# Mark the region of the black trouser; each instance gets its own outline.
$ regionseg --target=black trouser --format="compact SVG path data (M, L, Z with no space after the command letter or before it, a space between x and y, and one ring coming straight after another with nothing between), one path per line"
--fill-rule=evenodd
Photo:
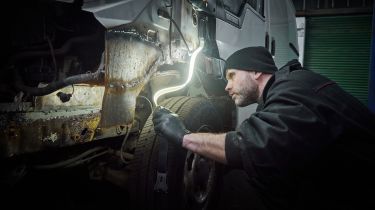
M251 184L250 179L246 172L242 170L226 168L223 174L218 183L218 188L219 192L217 204L217 209L222 210L241 210L245 209L258 210L267 210L255 187Z

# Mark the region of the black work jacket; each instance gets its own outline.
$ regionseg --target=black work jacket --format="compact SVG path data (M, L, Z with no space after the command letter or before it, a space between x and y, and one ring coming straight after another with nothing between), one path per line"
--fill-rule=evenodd
M250 177L252 183L269 209L375 209L375 142L375 117L362 103L342 89L335 83L327 78L311 71L302 69L298 62L291 62L274 74L268 82L263 93L263 102L253 114L240 125L236 131L227 133L225 145L226 157L229 165L236 166L244 169Z

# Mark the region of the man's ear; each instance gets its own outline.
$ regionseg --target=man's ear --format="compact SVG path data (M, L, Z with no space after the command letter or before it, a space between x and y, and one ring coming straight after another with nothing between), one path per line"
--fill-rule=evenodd
M257 80L258 80L263 73L261 72L254 72L254 79Z

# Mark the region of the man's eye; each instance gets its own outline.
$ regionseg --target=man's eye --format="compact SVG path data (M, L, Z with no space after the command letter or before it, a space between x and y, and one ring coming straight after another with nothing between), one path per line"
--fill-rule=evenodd
M227 80L229 80L233 78L234 77L234 73L229 73L227 76Z

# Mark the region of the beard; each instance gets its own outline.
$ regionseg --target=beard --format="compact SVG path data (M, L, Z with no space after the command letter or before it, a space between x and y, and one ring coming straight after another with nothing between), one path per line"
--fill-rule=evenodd
M234 100L236 105L240 107L244 107L257 102L259 97L259 90L258 92L259 87L254 83L252 82L248 82L250 83L246 83L246 85L242 86L237 92L236 90L235 98Z

